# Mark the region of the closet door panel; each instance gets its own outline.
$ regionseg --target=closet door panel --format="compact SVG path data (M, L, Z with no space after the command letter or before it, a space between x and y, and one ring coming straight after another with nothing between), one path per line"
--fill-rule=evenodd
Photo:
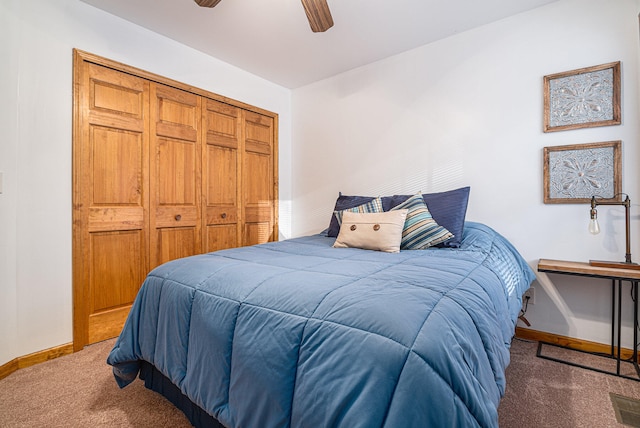
M274 177L273 130L273 119L256 113L246 111L244 125L245 144L243 169L244 219L243 245L253 245L275 240L274 231L275 188Z
M84 75L80 90L83 99L79 100L85 108L82 112L88 123L99 125L116 129L126 129L138 132L144 132L146 124L146 110L148 82L143 79L94 64L85 63L82 71Z
M203 124L205 128L205 143L203 151L203 208L205 223L204 248L205 252L209 252L238 246L240 230L239 225L239 196L241 189L239 170L239 150L241 139L240 128L241 113L240 109L207 98L205 111L203 115Z
M137 294L138 288L145 276L146 270L142 263L144 255L144 243L142 233L137 230L129 231L107 232L96 232L91 235L91 250L92 256L90 268L94 274L92 276L91 286L94 291L91 301L93 312L121 306L121 302L132 302ZM129 259L123 259L122 254L134 255Z
M146 246L144 233L140 230L129 230L131 231L101 232L91 233L90 254L90 278L91 299L88 303L90 308L90 313L88 321L89 331L88 339L90 343L101 341L119 334L132 303L147 272L145 260Z
M227 225L224 224L220 225L211 225L207 226L207 239L206 237L207 247L204 252L211 252L225 249L238 247L238 241L237 224L229 224Z
M245 243L244 244L245 246L254 245L267 242L272 241L272 228L270 222L265 221L261 222L249 222L245 223L244 234Z
M92 125L90 131L91 160L92 178L91 182L93 195L92 200L94 205L121 206L131 206L142 207L142 196L143 142L141 133L107 127Z
M158 235L156 253L157 258L155 261L157 265L179 258L190 256L196 254L193 252L198 240L196 229L192 227L167 227L158 229Z
M204 190L207 203L206 206L206 220L208 225L213 224L228 224L237 223L238 219L237 195L238 191L238 181L234 178L238 176L237 165L237 150L211 145L207 145L206 150L206 163L208 168L206 169L207 184Z
M201 104L200 97L194 94L152 83L150 108L151 116L151 156L150 169L151 243L150 247L152 268L172 259L201 253L200 167L200 128Z
M73 199L74 212L74 349L79 350L82 346L117 335L121 329L129 309L148 269L148 186L145 178L148 173L148 138L145 132L147 117L145 106L148 102L148 84L145 80L94 64L84 63L76 71L75 106L78 110L74 149Z
M198 138L198 125L200 118L199 97L194 94L176 89L156 84L153 84L151 88L155 90L155 99L156 103L155 108L156 115L155 119L156 135L170 137L187 141L196 141Z
M156 143L157 189L157 204L162 207L171 206L187 206L193 208L197 208L196 170L198 162L197 144L193 141L178 140L165 138L157 138Z

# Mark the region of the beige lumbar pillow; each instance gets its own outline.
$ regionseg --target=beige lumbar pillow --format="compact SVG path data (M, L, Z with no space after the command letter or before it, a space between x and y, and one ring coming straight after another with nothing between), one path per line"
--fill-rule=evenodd
M357 213L345 211L343 214L342 222L339 233L333 246L337 248L358 248L388 252L399 252L402 238L403 229L408 210L406 209L379 213Z

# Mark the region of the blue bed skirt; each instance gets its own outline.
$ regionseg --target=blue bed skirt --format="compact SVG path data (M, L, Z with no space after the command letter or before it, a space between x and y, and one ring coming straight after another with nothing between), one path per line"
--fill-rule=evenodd
M144 381L145 387L164 396L168 400L176 407L184 413L192 425L197 428L225 428L215 418L207 413L194 403L186 396L165 376L152 365L146 361L142 361L140 369L139 377Z

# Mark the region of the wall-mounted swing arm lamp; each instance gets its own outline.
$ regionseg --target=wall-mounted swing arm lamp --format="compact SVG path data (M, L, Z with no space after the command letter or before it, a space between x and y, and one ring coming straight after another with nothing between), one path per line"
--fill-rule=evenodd
M601 231L597 219L597 212L596 207L602 205L610 205L625 206L625 219L626 245L625 262L604 261L590 260L590 265L594 266L633 269L640 269L640 265L632 262L631 256L630 233L630 201L629 196L625 194L625 199L622 201L603 199L598 199L594 196L592 196L591 201L590 220L588 229L590 233L597 234Z

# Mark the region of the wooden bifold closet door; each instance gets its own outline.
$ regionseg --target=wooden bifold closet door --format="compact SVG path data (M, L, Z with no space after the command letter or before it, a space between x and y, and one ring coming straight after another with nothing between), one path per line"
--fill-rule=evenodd
M191 93L153 83L150 83L150 131L151 139L150 178L150 252L151 268L171 260L201 253L201 243L200 174L201 166L200 155L202 138L200 133L201 97Z
M277 115L127 66L76 50L74 58L73 217L73 250L74 350L119 334L132 303L147 272L166 261L201 253L277 240Z
M83 62L78 73L81 77L82 95L76 108L76 115L80 125L76 131L74 149L73 199L74 223L73 228L74 262L74 343L93 343L118 334L121 322L127 316L130 304L135 297L140 283L148 271L149 196L148 171L149 135L147 131L148 126L149 82L139 78L90 63Z
M203 213L205 221L204 248L205 252L209 252L239 246L241 241L241 230L239 226L240 210L239 199L241 195L241 189L238 175L241 168L239 164L242 139L240 134L241 128L241 110L236 107L207 99L203 116L204 138L202 162L203 180Z
M241 180L244 186L243 192L244 246L269 241L271 236L275 213L275 197L274 192L276 187L271 180L275 173L274 169L273 154L274 148L273 118L251 112L244 112L244 139L245 143L242 170L243 174Z

